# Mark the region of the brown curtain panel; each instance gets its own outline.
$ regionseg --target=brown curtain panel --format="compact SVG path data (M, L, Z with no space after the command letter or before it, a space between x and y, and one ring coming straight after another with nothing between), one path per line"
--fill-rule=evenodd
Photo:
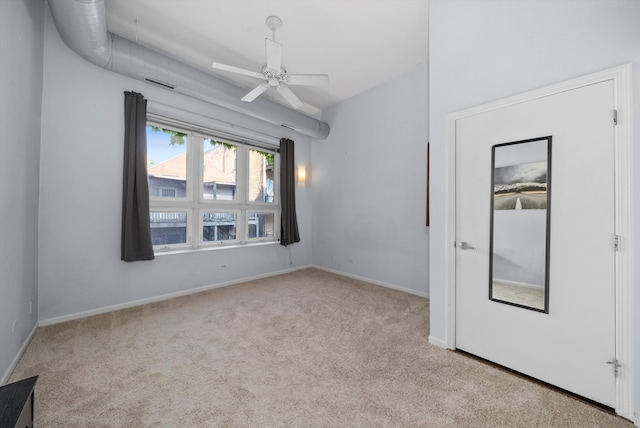
M123 191L121 245L121 260L126 261L151 260L154 258L150 226L148 181L146 166L147 162L146 149L146 109L147 101L142 94L128 91L125 94L125 125L124 148Z
M296 212L295 193L295 166L294 141L284 138L280 140L280 159L281 163L280 172L281 219L281 236L280 241L281 245L287 246L300 241Z

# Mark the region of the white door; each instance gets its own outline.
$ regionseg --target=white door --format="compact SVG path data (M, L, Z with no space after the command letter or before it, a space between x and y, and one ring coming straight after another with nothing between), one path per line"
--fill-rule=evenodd
M609 406L615 406L615 378L613 365L606 363L615 359L615 253L613 245L614 223L614 167L613 81L599 83L456 120L456 242L468 242L468 249L456 248L456 347L476 355ZM489 300L490 219L492 188L492 145L537 138L552 136L550 195L550 246L548 314Z

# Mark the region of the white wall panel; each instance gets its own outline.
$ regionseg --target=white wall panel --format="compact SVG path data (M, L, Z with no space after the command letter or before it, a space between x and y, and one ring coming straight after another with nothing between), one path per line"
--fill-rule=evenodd
M42 95L44 2L24 0L0 1L0 87L0 199L0 385L6 381L37 321L38 288L37 259L38 242L38 186L40 138L40 119ZM31 302L34 309L30 313Z
M313 142L312 188L313 192L313 263L320 267L394 286L424 296L428 295L428 237L425 225L426 193L426 163L428 103L427 68L425 63L399 77L347 100L323 112L322 119L331 125L331 133L326 140Z

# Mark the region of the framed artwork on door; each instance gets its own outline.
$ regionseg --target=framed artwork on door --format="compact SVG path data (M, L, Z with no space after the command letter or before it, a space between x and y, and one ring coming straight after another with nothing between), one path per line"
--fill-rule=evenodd
M430 226L430 184L429 180L430 174L430 144L431 143L427 142L427 153L426 166L427 170L426 173L427 177L426 184L426 227Z

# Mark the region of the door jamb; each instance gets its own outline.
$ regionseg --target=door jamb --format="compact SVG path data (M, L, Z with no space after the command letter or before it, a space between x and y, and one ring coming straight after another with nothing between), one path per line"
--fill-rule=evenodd
M520 94L449 114L447 118L447 183L446 223L447 251L445 256L446 262L446 298L447 348L456 349L456 303L455 270L456 252L454 247L456 240L456 180L455 156L456 144L456 121L466 117L483 113L549 96L605 81L612 80L614 88L614 106L618 113L617 124L614 128L615 160L615 215L616 227L615 234L619 236L619 249L616 253L615 262L615 328L616 358L622 365L616 384L615 410L618 415L634 421L634 397L633 320L634 308L632 291L633 277L633 244L632 165L632 153L631 70L631 63L620 66L528 92Z

